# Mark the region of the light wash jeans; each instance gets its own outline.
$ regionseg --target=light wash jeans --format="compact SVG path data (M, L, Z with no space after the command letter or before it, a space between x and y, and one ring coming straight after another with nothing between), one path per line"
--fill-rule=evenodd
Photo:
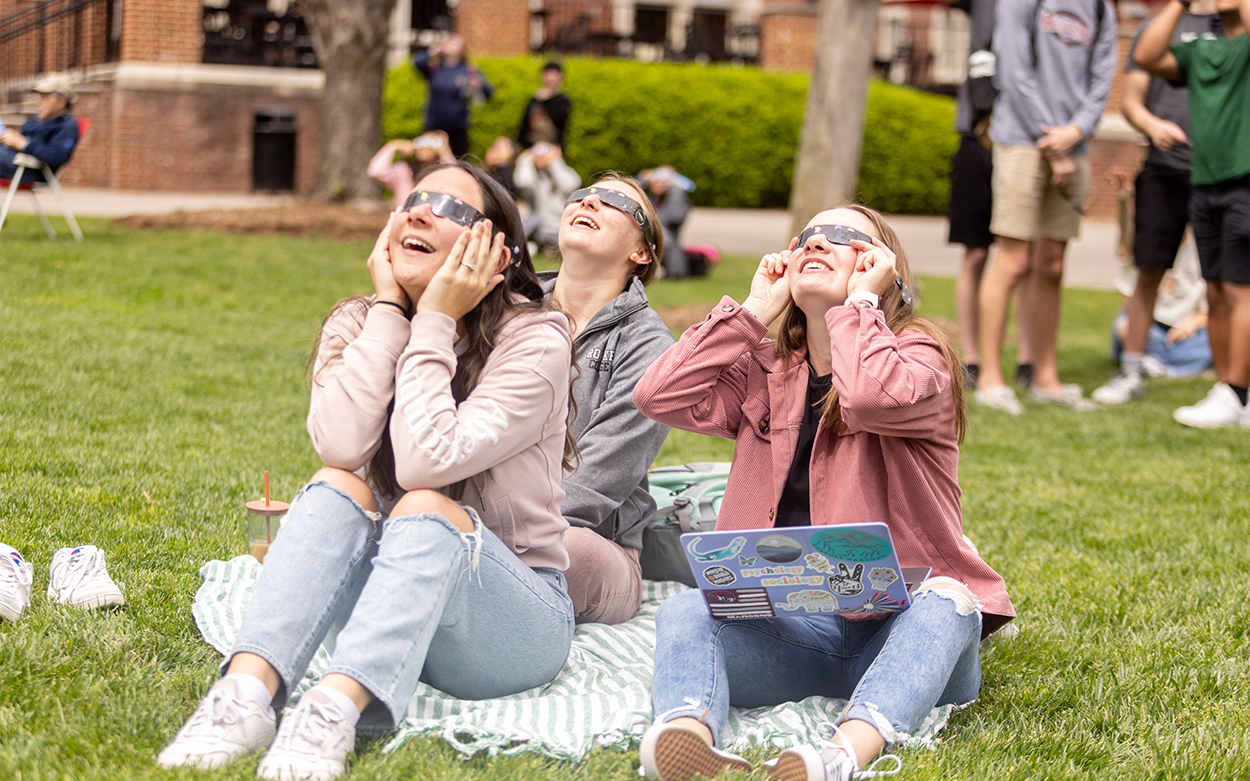
M712 619L700 591L687 591L668 599L659 607L652 701L656 723L683 717L697 718L711 729L715 743L720 741L730 706L749 708L775 705L816 695L850 699L838 722L857 718L874 725L890 746L916 730L935 704L968 703L977 697L981 678L979 651L981 620L979 607L962 616L951 598L932 591L921 591L907 610L880 620L849 620L835 616L803 616L769 619L724 621Z
M369 733L395 729L419 680L460 699L485 699L508 695L550 682L564 666L574 631L574 618L563 575L555 569L527 567L482 524L475 511L467 507L476 531L465 535L440 515L401 516L379 521L343 492L321 481L305 487L291 505L281 532L267 556L234 647L221 668L225 670L233 654L246 651L263 657L278 671L283 683L273 705L281 707L324 640L332 658L328 672L346 674L367 688L377 698L364 710L358 731Z

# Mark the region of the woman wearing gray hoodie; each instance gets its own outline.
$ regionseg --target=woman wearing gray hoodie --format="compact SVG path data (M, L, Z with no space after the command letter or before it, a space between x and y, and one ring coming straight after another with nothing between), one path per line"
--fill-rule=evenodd
M654 275L663 254L663 230L652 205L639 185L629 176L610 173L569 196L559 225L560 271L539 274L547 297L570 318L580 375L572 386L578 413L570 428L580 451L579 469L564 480L565 497L560 510L570 525L564 540L571 562L565 573L577 623L621 623L634 617L643 598L640 556L643 529L657 509L648 491L647 472L669 430L639 413L632 400L633 387L649 365L674 342L670 331L650 307L643 287Z

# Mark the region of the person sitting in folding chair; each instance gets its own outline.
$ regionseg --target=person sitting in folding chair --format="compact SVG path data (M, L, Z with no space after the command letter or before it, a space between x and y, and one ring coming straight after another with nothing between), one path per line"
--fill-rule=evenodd
M38 111L23 124L20 131L0 126L0 179L11 180L16 174L15 154L22 153L31 155L49 166L55 174L71 157L79 139L79 124L69 110L77 96L68 77L56 74L39 82L33 89L39 96ZM42 169L28 168L22 174L23 183L46 182Z

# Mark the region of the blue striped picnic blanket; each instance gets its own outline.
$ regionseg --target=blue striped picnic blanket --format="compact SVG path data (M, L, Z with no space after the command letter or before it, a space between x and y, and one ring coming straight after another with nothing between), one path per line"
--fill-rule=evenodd
M386 750L391 750L413 736L442 737L467 757L484 751L490 756L531 751L560 760L579 760L595 747L627 750L639 743L651 719L650 701L656 610L663 599L688 589L679 583L646 581L646 596L638 616L617 626L594 624L578 626L565 669L548 685L499 699L480 701L459 700L421 683L410 701L407 714ZM765 745L778 749L802 743L821 743L819 724L834 719L846 703L842 700L814 697L769 708L732 709L723 742L732 752ZM192 614L205 640L223 655L230 650L261 566L247 554L228 561L208 561L200 570L203 582L194 599ZM919 730L905 743L909 746L933 746L954 706L935 708ZM295 699L315 683L329 666L329 657L322 647L291 697Z

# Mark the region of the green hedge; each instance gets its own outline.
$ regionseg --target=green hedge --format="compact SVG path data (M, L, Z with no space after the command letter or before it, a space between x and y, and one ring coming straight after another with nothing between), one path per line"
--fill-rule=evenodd
M691 200L702 206L786 208L788 201L808 81L806 74L779 74L744 68L572 58L565 61L566 91L575 106L566 145L569 164L585 176L607 169L634 172L666 162L698 183ZM958 140L952 129L955 105L951 99L876 81L870 87L868 126L860 172L860 197L874 207L893 213L942 213L949 194L949 162ZM471 147L479 156L497 135L515 136L527 100L538 84L542 59L531 57L479 59L475 60L496 87L496 97L475 110ZM425 84L413 68L404 65L388 73L384 101L383 131L386 138L413 137L421 132Z

